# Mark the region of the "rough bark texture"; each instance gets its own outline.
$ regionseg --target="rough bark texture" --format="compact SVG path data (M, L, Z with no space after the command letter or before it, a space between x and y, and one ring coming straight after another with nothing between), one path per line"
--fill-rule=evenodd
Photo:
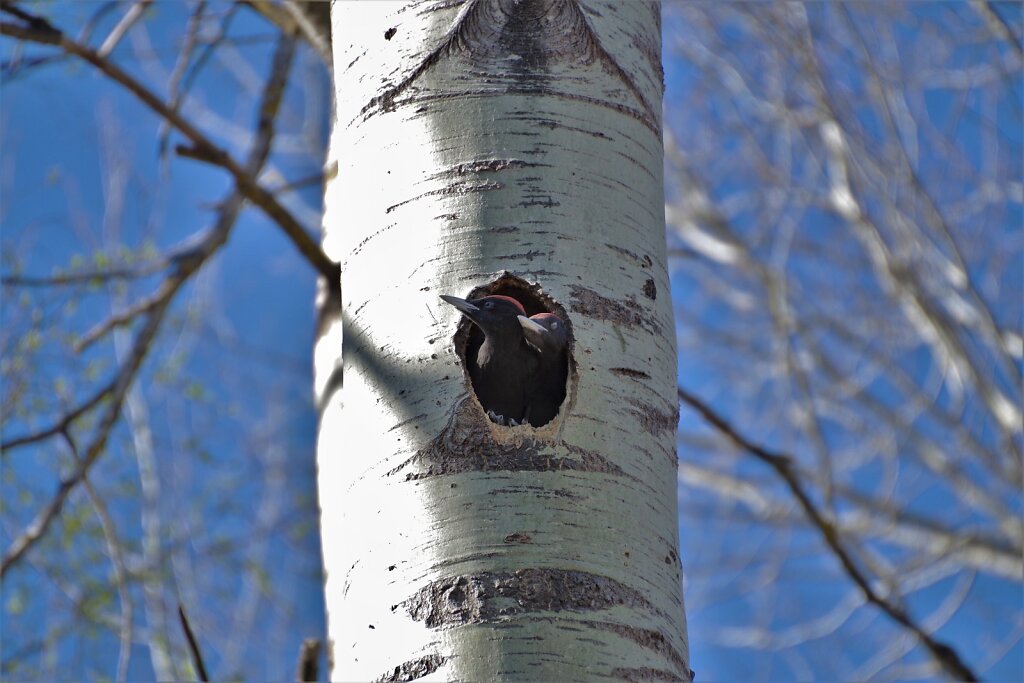
M343 266L340 319L325 287L325 313L317 348L317 389L322 412L319 453L323 540L335 678L350 680L585 680L689 680L688 655L678 553L674 433L677 421L675 340L665 254L662 178L660 32L659 5L641 1L473 0L408 3L335 3L332 10L337 102L331 157L338 167L326 196L325 248ZM437 295L476 296L486 292L520 297L530 313L549 309L568 318L573 336L568 394L558 418L542 428L497 426L484 417L463 368L470 327ZM338 390L343 348L344 390Z

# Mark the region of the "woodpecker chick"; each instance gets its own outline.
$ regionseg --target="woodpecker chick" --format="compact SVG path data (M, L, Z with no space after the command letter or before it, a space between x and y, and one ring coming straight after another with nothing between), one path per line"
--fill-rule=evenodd
M536 374L529 386L527 397L526 414L529 421L534 427L539 427L551 421L557 414L565 396L565 389L568 370L568 351L569 339L567 325L554 313L540 313L528 318L524 314L517 317L528 345L536 349L540 358Z
M515 426L525 422L528 387L536 374L540 363L540 355L537 349L527 343L518 318L526 313L519 301L508 296L494 295L468 300L441 294L442 299L462 312L483 334L483 341L477 350L468 349L466 360L473 388L484 410L494 422Z

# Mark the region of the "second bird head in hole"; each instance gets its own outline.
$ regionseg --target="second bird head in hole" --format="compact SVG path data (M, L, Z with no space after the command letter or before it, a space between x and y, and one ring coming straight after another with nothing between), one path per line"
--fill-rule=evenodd
M546 312L527 317L525 308L517 299L502 295L494 295L468 300L441 294L442 299L462 312L482 334L480 346L467 348L466 362L474 390L482 406L492 421L504 425L515 426L528 423L535 427L544 426L556 416L565 397L565 387L568 371L569 334L566 323L555 314Z

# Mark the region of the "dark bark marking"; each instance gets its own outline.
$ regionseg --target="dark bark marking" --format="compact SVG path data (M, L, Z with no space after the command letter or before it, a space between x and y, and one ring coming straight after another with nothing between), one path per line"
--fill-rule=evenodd
M400 428L408 424L419 420L428 416L426 413L422 413L415 416L411 417L396 424L387 430L390 432Z
M510 67L515 79L525 81L548 79L547 71L553 62L574 60L586 64L592 63L596 56L593 33L589 30L573 0L488 0L480 5L479 11L466 17L466 30L461 36L475 63L479 63L485 59L501 58L513 53L521 58Z
M598 453L569 445L557 445L539 439L529 438L504 443L496 441L492 429L497 429L467 397L457 405L449 422L437 437L407 460L387 473L392 476L411 466L419 470L406 473L406 482L439 476L470 472L497 471L575 471L604 473L619 476L629 476L619 467ZM557 453L564 448L565 454Z
M624 303L602 296L593 290L577 285L570 286L572 300L570 306L574 312L593 318L631 327L639 327L660 336L663 332L660 323L647 313L644 307L631 296L627 296Z
M479 13L466 14L467 32L462 38L474 56L491 57L517 53L522 59L513 66L513 77L520 82L543 82L549 80L546 70L551 62L575 60L585 66L598 61L602 68L623 84L640 106L640 111L634 110L634 117L653 130L657 130L659 113L646 99L636 82L604 48L592 26L576 0L491 0L481 5ZM491 40L494 25L501 25L501 34L495 45Z
M497 182L489 181L477 183L460 182L441 188L429 191L402 201L394 205L389 206L385 211L386 214L390 213L397 208L414 201L430 196L461 196L474 193L498 190L503 189L504 185Z
M592 130L568 125L564 123L545 118L533 116L522 116L521 120L534 122L537 127L552 129L561 129L581 133L598 139L607 140L613 140L613 137L602 131Z
M550 489L543 486L533 486L515 485L490 490L489 494L493 496L500 495L531 495L540 499L547 499L562 498L570 500L579 500L585 497L566 488L556 489Z
M648 373L630 368L616 367L609 370L614 374L632 379L643 380L647 380L652 379Z
M607 100L599 101L602 106L611 106L625 112L659 135L660 108L647 101L637 83L603 46L577 0L469 0L463 6L445 35L407 76L370 100L359 112L362 117L374 110L394 111L396 99L445 56L458 54L477 65L488 59L504 58L511 53L521 58L506 68L518 83L549 90L544 84L550 80L549 65L553 62L575 62L586 66L598 61L603 70L622 83L640 108L625 107ZM656 45L639 46L647 59L660 68Z
M685 683L691 680L676 673L648 667L619 667L612 670L611 675L631 683L641 683L665 681L680 682Z
M431 4L425 3L422 8L417 7L418 14L428 14L434 12L441 11L458 7L463 6L466 0L437 0Z
M450 52L464 19L473 12L476 6L482 0L470 0L463 6L452 25L438 46L424 57L418 66L406 77L394 85L386 89L379 95L374 97L361 109L360 114L364 116L370 111L377 108L383 111L392 111L394 107L394 100L423 74L439 61L443 54Z
M639 121L660 139L661 130L650 125L644 118L642 113L635 108L605 99L557 90L546 86L515 84L497 92L494 87L454 92L430 93L415 95L403 100L403 104L427 103L451 99L467 99L476 97L485 98L506 95L540 96L550 97L588 104L603 108L612 110Z
M459 177L471 173L484 173L546 166L550 165L514 159L486 159L461 163L438 173L430 175L428 179L446 179Z
M531 263L534 258L553 254L551 252L536 250L532 250L526 252L510 254L506 254L504 258L509 261L523 259Z
M504 543L509 544L515 543L522 544L530 544L533 542L531 536L525 533L519 532L515 532L507 535L503 540Z
M552 568L528 568L510 572L489 572L435 580L423 587L402 604L412 619L423 622L428 628L443 628L479 623L488 623L535 612L589 611L624 606L659 612L639 591L610 578L586 572Z
M442 666L448 659L438 654L431 654L408 661L397 666L391 671L375 679L376 683L396 683L412 681L431 674Z
M637 417L643 429L654 436L658 436L666 432L675 432L678 426L679 414L678 404L675 404L673 409L669 411L661 411L649 404L632 398L630 402L634 408L631 412Z
M655 281L651 278L648 278L645 282L643 288L643 294L652 300L656 300L657 296L657 289Z
M547 208L552 208L561 206L561 203L553 198L550 194L534 194L530 195L525 195L525 200L516 205L517 207L524 208L534 206L539 206Z
M641 268L649 268L653 266L653 260L649 255L645 254L641 256L629 250L617 245L606 243L605 246L614 251L630 258L636 262Z
M589 626L612 632L621 637L636 643L641 647L652 651L671 661L677 672L689 672L686 661L662 632L618 623L606 622L583 621ZM674 673L675 678L665 679L651 679L654 680L687 680L681 673Z

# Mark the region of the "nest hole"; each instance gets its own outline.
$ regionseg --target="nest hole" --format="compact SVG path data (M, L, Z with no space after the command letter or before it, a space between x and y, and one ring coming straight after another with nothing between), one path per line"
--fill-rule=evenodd
M493 281L473 288L466 297L470 301L493 295L507 296L519 301L529 317L540 313L553 313L563 321L568 336L567 367L569 378L575 376L575 365L573 353L575 340L571 321L565 308L551 296L544 292L539 284L531 284L525 280L511 273L505 272ZM459 356L464 368L468 368L467 357L474 357L482 344L484 337L480 329L464 316L453 339L455 349ZM562 414L566 406L567 396L563 395L558 413ZM539 428L550 421L533 425Z

